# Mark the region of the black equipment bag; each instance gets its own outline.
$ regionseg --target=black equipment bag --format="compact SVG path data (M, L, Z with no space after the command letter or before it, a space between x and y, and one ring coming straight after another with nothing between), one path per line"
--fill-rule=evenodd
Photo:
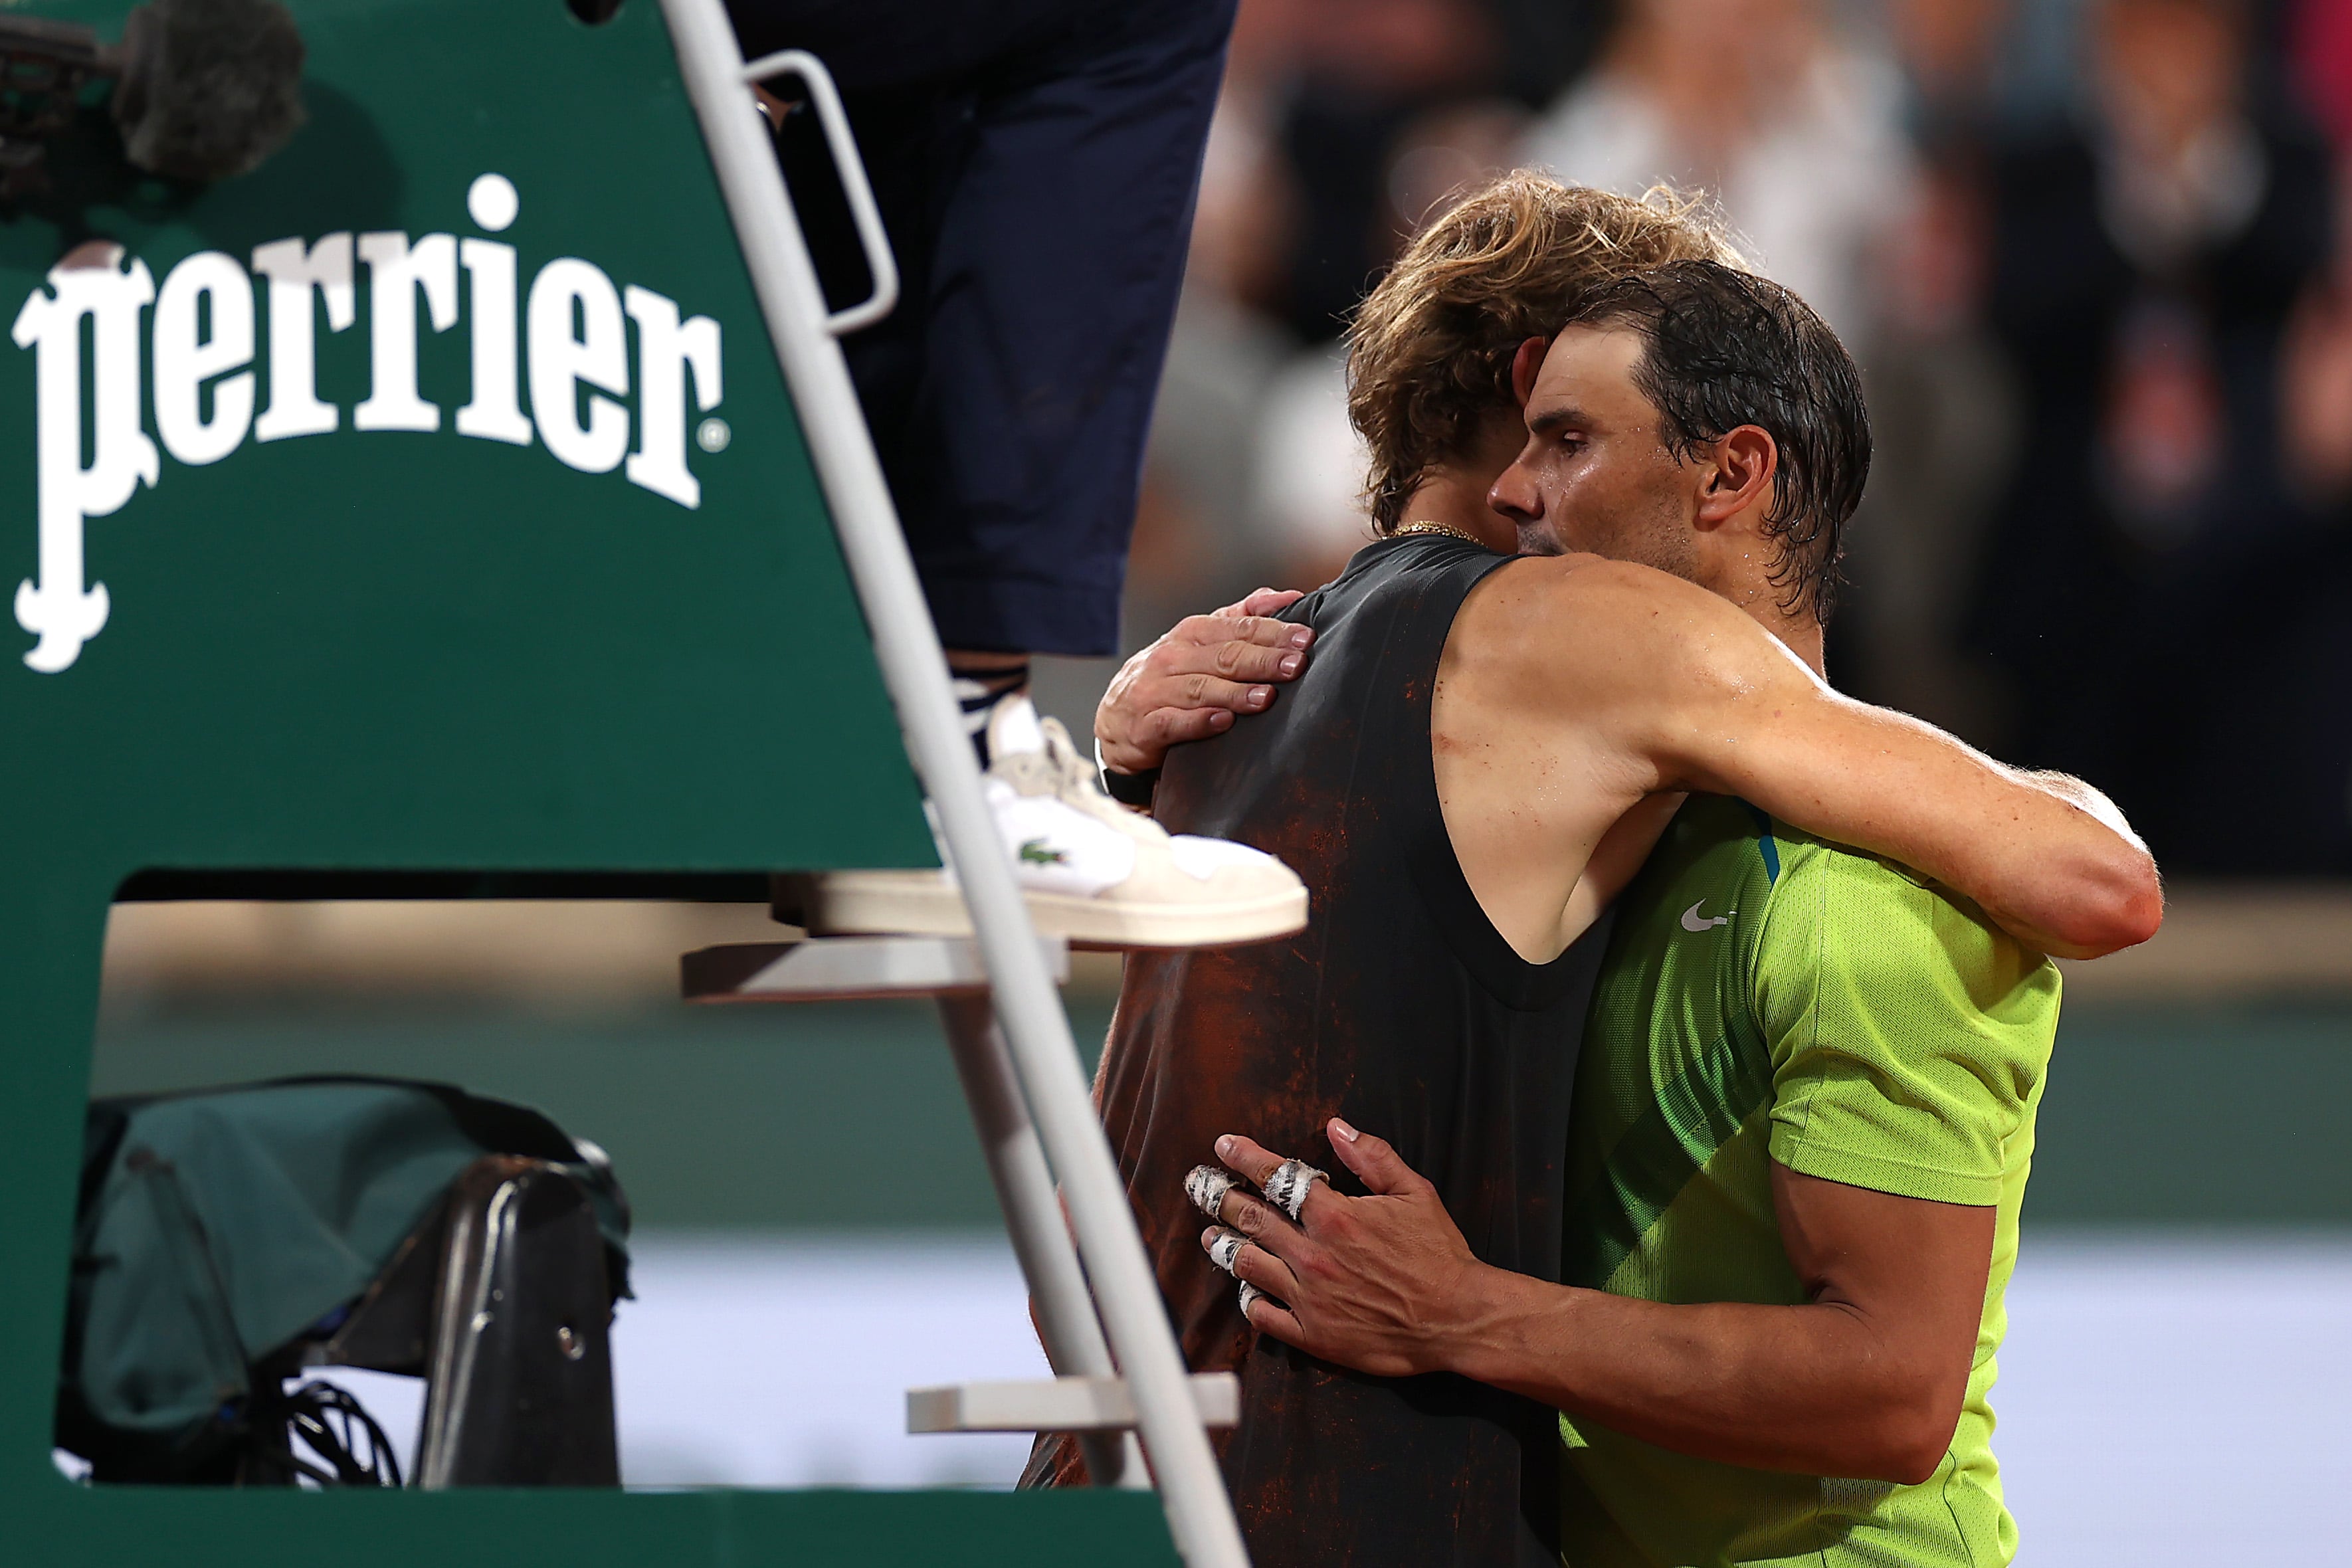
M628 1205L601 1149L569 1136L541 1112L438 1084L363 1077L321 1077L92 1102L88 1114L56 1432L58 1446L89 1460L100 1481L289 1483L301 1472L324 1483L398 1484L396 1467L354 1450L383 1448L379 1429L338 1390L315 1384L289 1396L281 1382L308 1365L343 1363L425 1375L432 1300L447 1272L448 1216L487 1175L562 1189L588 1237L584 1272L600 1312L570 1311L559 1365L593 1343L610 1444L608 1330L612 1302L626 1295ZM302 1461L287 1444L291 1428L327 1463ZM577 1277L582 1247L568 1249Z

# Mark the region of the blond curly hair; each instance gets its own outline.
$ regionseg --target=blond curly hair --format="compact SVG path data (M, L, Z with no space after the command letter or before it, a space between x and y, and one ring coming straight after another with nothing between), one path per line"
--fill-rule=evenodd
M1386 538L1402 524L1403 508L1432 470L1469 447L1480 421L1497 408L1516 407L1511 368L1521 342L1556 332L1595 290L1625 276L1677 261L1705 259L1746 268L1712 203L1661 186L1638 198L1565 184L1540 173L1520 170L1496 177L1442 209L1416 237L1356 310L1348 335L1349 412L1372 455L1364 493L1376 533Z

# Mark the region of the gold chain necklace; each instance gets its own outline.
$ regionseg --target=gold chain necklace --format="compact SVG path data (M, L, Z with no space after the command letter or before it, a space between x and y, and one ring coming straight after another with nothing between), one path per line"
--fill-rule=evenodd
M1422 521L1407 524L1397 530L1397 537L1417 534L1441 535L1459 540L1485 549L1489 547L1474 534L1453 526L1431 521Z

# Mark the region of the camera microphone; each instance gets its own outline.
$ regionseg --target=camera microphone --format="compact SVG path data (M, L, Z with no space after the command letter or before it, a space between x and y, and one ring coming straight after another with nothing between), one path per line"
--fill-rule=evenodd
M72 121L82 88L94 78L114 79L110 110L130 163L151 173L201 184L250 172L285 142L303 121L299 89L305 48L290 15L275 0L151 0L130 12L119 42L104 45L89 26L0 13L0 195L41 185L44 142Z

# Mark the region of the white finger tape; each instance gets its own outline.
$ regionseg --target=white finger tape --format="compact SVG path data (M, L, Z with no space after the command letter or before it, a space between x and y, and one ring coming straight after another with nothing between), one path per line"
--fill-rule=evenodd
M1239 1284L1238 1294L1240 1309L1246 1321L1249 1310L1254 1302L1263 1300L1279 1309L1287 1310L1285 1303L1251 1283L1244 1281Z
M1224 1169L1205 1165L1193 1167L1186 1176L1184 1185L1187 1196L1194 1205L1210 1217L1219 1217L1223 1201L1226 1194L1242 1184L1239 1178Z
M1228 1228L1220 1232L1210 1244L1207 1250L1212 1262L1222 1270L1230 1274L1234 1273L1239 1253L1248 1243L1248 1239L1239 1232Z
M1287 1160L1278 1166L1268 1177L1263 1187L1264 1196L1297 1223L1309 1189L1316 1180L1328 1180L1327 1173L1299 1160Z

